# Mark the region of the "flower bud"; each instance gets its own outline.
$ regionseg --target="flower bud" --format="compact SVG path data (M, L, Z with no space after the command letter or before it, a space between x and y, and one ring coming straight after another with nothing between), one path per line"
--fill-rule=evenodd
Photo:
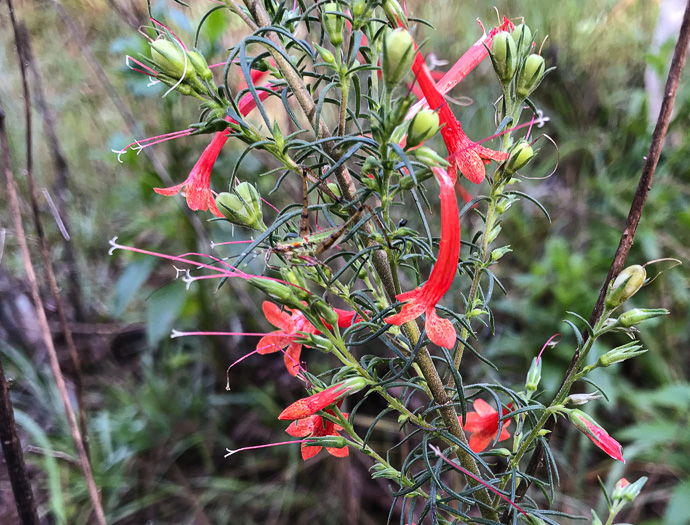
M610 283L605 300L605 306L610 309L615 308L633 296L643 285L646 279L646 270L641 265L632 265L621 271L615 279Z
M331 306L321 299L316 298L311 304L310 307L311 312L315 315L323 319L328 324L333 326L337 326L338 322L338 315Z
M408 191L414 188L415 186L415 182L412 176L408 175L401 178L399 184L401 189Z
M280 273L283 280L294 285L291 289L292 293L301 300L307 301L312 295L307 290L307 284L299 273L292 268L284 267L280 269Z
M363 176L361 180L362 185L369 189L373 191L379 191L379 185L376 179L372 177L364 176Z
M413 152L417 160L422 163L428 167L444 167L450 165L447 160L439 155L432 149L425 146L420 146Z
M623 499L623 495L626 488L630 483L626 478L622 478L615 484L613 492L611 498L613 500L619 500Z
M411 121L408 127L408 133L406 143L406 148L414 148L432 137L438 132L440 123L439 117L438 113L429 109L423 109L416 114Z
M522 140L516 144L511 148L506 168L506 174L511 175L525 166L535 155L532 146L526 141Z
M602 367L607 367L615 363L629 359L647 352L636 340L616 348L599 357L595 366Z
M296 340L296 342L304 344L311 348L315 348L322 351L327 353L332 351L334 347L333 343L328 339L324 337L314 334L308 334L305 338Z
M335 48L341 45L343 41L343 31L345 19L341 16L334 14L335 13L341 11L341 7L335 2L329 2L321 5L322 23L331 43Z
M540 55L534 54L530 54L527 58L518 75L516 87L517 96L523 99L527 97L538 87L542 80L545 72L545 61Z
M365 13L367 6L367 2L364 0L356 0L353 5L352 8L352 13L354 17L362 17Z
M541 379L542 364L542 360L538 357L532 359L533 360L527 375L526 384L525 388L528 393L533 394L536 390L538 386Z
M389 466L386 466L380 463L376 463L373 467L370 468L371 474L372 479L382 478L396 480L400 478L400 472L394 468Z
M532 33L529 27L524 24L520 24L515 27L512 33L513 40L520 46L520 52L523 53L529 50L532 44Z
M186 58L184 50L180 45L166 39L159 39L150 43L152 60L160 69L162 73L179 81L180 77L186 80L196 76L194 68L190 60Z
M187 54L188 58L192 65L196 73L204 80L209 82L213 79L213 74L209 67L207 62L205 58L199 52L195 51L188 51Z
M335 65L336 61L334 55L328 50L322 47L315 43L313 45L317 51L324 62L330 65Z
M263 232L267 229L263 222L260 196L255 188L247 182L243 182L235 188L234 193L224 192L220 193L216 198L216 204L218 208L228 221L234 224Z
M382 6L387 18L393 25L397 27L401 25L407 28L408 26L407 18L404 11L401 6L397 0L384 0Z
M588 393L581 394L571 394L564 400L563 404L566 405L570 404L576 406L580 406L585 404L590 401L598 399L602 397L600 394Z
M618 319L618 323L624 327L630 327L640 323L645 320L669 314L668 310L662 308L658 309L640 309L636 308L623 313Z
M495 262L501 259L504 255L513 251L509 246L505 246L494 249L491 253L490 256L490 260L491 262Z
M518 56L516 43L512 35L505 31L497 33L493 40L491 57L495 71L500 81L505 85L509 83L515 74Z
M250 284L264 292L279 303L293 307L302 306L292 292L291 288L281 283L268 279L253 277L248 280Z
M383 44L383 55L382 68L384 80L387 88L391 91L411 69L416 50L413 38L407 30L399 28L388 32L384 37Z
M621 445L606 432L595 420L585 413L577 409L572 409L568 415L570 420L576 428L582 432L598 447L614 459L624 462Z
M628 502L632 502L639 494L646 482L648 478L643 476L633 483L629 483L624 477L616 484L612 497L613 500L625 500Z
M603 525L603 523L595 511L593 509L591 510L592 516L592 525Z

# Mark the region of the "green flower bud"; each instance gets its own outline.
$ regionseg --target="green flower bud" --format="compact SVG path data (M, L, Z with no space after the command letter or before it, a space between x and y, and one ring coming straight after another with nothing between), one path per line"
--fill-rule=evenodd
M635 308L624 313L618 318L618 322L621 326L630 327L640 323L645 320L669 314L668 310L662 308L658 309L641 309Z
M414 148L432 137L438 132L440 123L439 117L438 113L429 109L425 109L420 111L414 116L409 125L406 143L406 148Z
M306 301L311 298L311 294L307 290L307 285L301 275L292 268L284 267L280 269L280 273L283 280L296 286L290 287L293 294L301 300Z
M281 283L268 279L253 277L248 280L250 284L264 292L279 303L292 307L303 306L296 298L292 292L291 288Z
M607 367L615 363L629 359L647 352L636 340L616 348L599 357L596 363L596 367Z
M328 189L338 198L342 197L341 191L339 186L335 183L327 183ZM323 195L324 201L330 204L334 204L336 202L329 194L324 192Z
M399 28L388 32L384 37L383 44L383 55L382 68L384 80L387 88L391 91L411 69L416 51L413 38L407 30Z
M370 177L366 176L363 176L361 180L362 185L373 191L378 191L379 187L378 183L375 178Z
M315 315L323 319L327 323L332 326L337 326L338 320L338 316L331 306L321 299L316 299L311 303L310 307L310 311Z
M334 55L328 50L322 47L315 43L313 45L317 51L324 62L331 65L335 65L336 61Z
M532 33L529 27L524 24L520 24L512 31L512 36L514 40L520 47L520 52L523 53L528 52L532 44Z
M603 397L599 394L589 393L585 393L583 394L571 394L564 400L563 404L566 405L570 404L576 406L580 406L585 404L593 400Z
M516 87L516 94L523 99L530 95L539 85L543 78L545 71L545 61L540 55L532 54L527 57L523 66L518 75Z
M392 467L387 467L379 463L377 470L369 469L373 471L371 475L372 479L384 478L385 479L398 480L400 477L400 472Z
M399 184L401 188L402 189L407 191L412 189L415 187L415 183L413 178L409 175L405 176L405 177L401 178Z
M448 161L444 158L439 155L432 149L425 146L421 146L413 151L413 153L417 160L428 167L442 167L450 165Z
M150 43L151 54L153 62L159 67L162 73L179 81L180 77L188 80L196 76L193 65L189 59L185 57L185 53L180 45L166 39L159 39Z
M494 249L491 253L490 258L491 262L495 262L499 260L506 254L512 252L512 248L511 250L508 245L503 247L501 247Z
M188 58L197 74L204 80L209 82L212 80L213 76L212 72L208 66L206 59L200 53L196 51L188 51L187 54Z
M341 16L335 14L333 13L343 11L337 2L329 2L321 5L322 23L331 43L335 48L341 45L343 41L343 31L345 19Z
M526 165L535 155L532 146L526 141L522 140L516 144L511 148L506 168L506 175L512 175Z
M263 232L267 229L263 222L260 195L252 184L244 182L236 187L233 193L223 192L216 197L216 204L218 208L228 221L234 224Z
M332 351L334 347L333 343L328 339L324 337L314 334L307 334L309 335L302 339L297 339L296 341L306 345L306 346L320 350L326 353L328 353Z
M495 71L500 81L506 85L511 81L515 73L518 59L517 47L514 38L510 33L504 31L497 33L493 40L491 57Z
M367 6L367 2L364 0L356 0L353 5L352 8L352 14L356 17L362 17L365 13Z
M527 375L526 386L526 391L531 394L535 392L538 386L541 379L542 364L542 360L537 357L533 359Z
M626 501L631 502L638 496L641 490L647 481L648 478L643 476L633 483L629 484L623 488L623 492L622 496Z
M624 269L609 285L605 301L605 306L610 309L617 307L634 295L643 285L646 279L646 270L641 265L633 265Z

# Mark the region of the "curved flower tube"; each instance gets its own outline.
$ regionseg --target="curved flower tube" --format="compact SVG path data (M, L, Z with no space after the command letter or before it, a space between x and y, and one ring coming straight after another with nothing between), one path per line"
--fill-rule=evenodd
M486 174L484 165L489 163L493 160L502 161L507 159L508 154L486 148L470 140L464 132L460 123L456 118L444 98L444 94L437 85L421 53L417 50L412 68L421 89L430 108L438 112L440 120L443 125L441 133L449 153L449 160L451 164L448 173L454 184L457 179L458 170L470 181L477 184L484 180ZM449 90L461 80L484 56L475 44L472 48L466 63L455 64L449 73L448 80L442 80L444 87ZM504 25L511 22L504 20ZM398 27L404 27L399 22Z
M334 404L346 396L354 393L362 389L367 383L361 378L352 378L331 386L324 390L305 398L300 399L289 406L277 417L281 420L298 420L306 418L329 406Z
M215 134L213 139L204 151L192 169L188 177L183 183L167 188L153 188L156 193L166 196L173 196L186 187L186 199L190 210L200 210L204 211L208 209L217 217L224 217L217 207L210 186L211 171L223 146L230 136L226 130ZM251 93L246 93L240 100L238 104L239 112L243 117L256 108L256 102ZM258 92L258 97L263 101L269 96L269 92L263 90ZM227 116L224 119L231 123L236 123L231 117ZM275 91L280 88L273 86L268 86ZM261 77L257 75L256 80Z
M441 214L441 237L438 257L428 280L421 286L413 290L395 296L400 301L406 303L398 314L387 317L383 320L390 324L399 325L415 319L422 314L426 315L425 327L427 335L433 343L446 348L453 348L456 340L456 332L451 322L447 319L438 317L435 311L436 305L450 288L456 274L460 248L460 229L458 205L454 190L454 182L444 169L438 168L431 168L440 186Z

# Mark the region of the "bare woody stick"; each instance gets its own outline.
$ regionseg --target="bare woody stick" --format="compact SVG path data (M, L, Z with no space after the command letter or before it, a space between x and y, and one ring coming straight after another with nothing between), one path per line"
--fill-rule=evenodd
M13 220L17 238L23 258L25 270L30 287L34 304L37 312L39 328L48 353L52 370L58 387L80 462L88 487L88 491L94 507L96 522L100 525L106 525L104 513L86 452L74 413L72 409L64 378L62 374L43 305L23 226L21 216L14 177L10 165L9 145L5 128L5 114L0 100L0 146L2 150L3 168L9 200L10 210Z
M623 229L620 242L609 271L589 320L590 325L594 325L602 314L606 292L610 282L622 270L633 243L635 235L651 186L669 124L690 41L690 0L688 1L671 63L659 116L653 134L650 146L626 223ZM536 448L525 471L527 480L532 478L543 461L544 451L540 442ZM523 481L517 489L515 501L520 503L530 485L530 481ZM579 356L579 350L576 350L562 384L561 389L573 373L575 364ZM555 419L551 418L545 425L545 429L552 431L555 426ZM506 512L503 516L503 522L507 523L508 516ZM548 441L552 433L548 433L544 438Z
M5 462L7 467L21 525L38 525L39 521L31 485L28 478L21 446L17 433L15 421L7 383L5 379L2 362L0 358L0 440Z
M41 220L33 173L31 98L28 85L26 68L29 60L27 51L28 37L28 32L24 24L17 22L11 0L7 0L10 12L10 17L14 32L16 47L21 74L24 98L26 133L26 177L34 225L38 236L44 272L49 284L61 327L67 346L74 371L74 377L81 434L88 457L87 429L87 421L84 401L81 363L66 316L52 264L50 251Z

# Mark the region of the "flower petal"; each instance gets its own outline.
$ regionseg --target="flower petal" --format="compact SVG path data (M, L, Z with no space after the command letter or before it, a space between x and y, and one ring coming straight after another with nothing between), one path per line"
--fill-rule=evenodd
M342 448L326 447L326 450L332 455L340 458L347 457L349 454L349 448L350 447L346 446Z
M497 410L495 409L485 401L481 398L474 401L473 406L477 413L484 417L492 415L497 414Z
M259 341L257 345L257 352L262 355L273 353L279 351L287 346L291 343L292 338L282 332L278 331L263 336Z
M456 332L454 327L449 319L441 318L436 314L434 305L427 310L425 326L427 335L433 344L450 349L454 348L456 340Z
M286 331L292 331L292 319L289 313L282 311L280 307L273 303L268 301L263 301L262 308L263 312L267 320L273 325Z
M288 347L284 357L284 361L288 371L292 376L296 376L299 371L300 367L300 356L302 348L302 344L298 343L291 343Z
M490 432L476 432L472 434L469 440L469 445L471 449L475 452L481 452L488 447L491 442L492 442L493 436Z
M320 452L322 448L321 446L309 446L305 443L302 443L301 447L301 451L302 459L305 460L312 458Z

